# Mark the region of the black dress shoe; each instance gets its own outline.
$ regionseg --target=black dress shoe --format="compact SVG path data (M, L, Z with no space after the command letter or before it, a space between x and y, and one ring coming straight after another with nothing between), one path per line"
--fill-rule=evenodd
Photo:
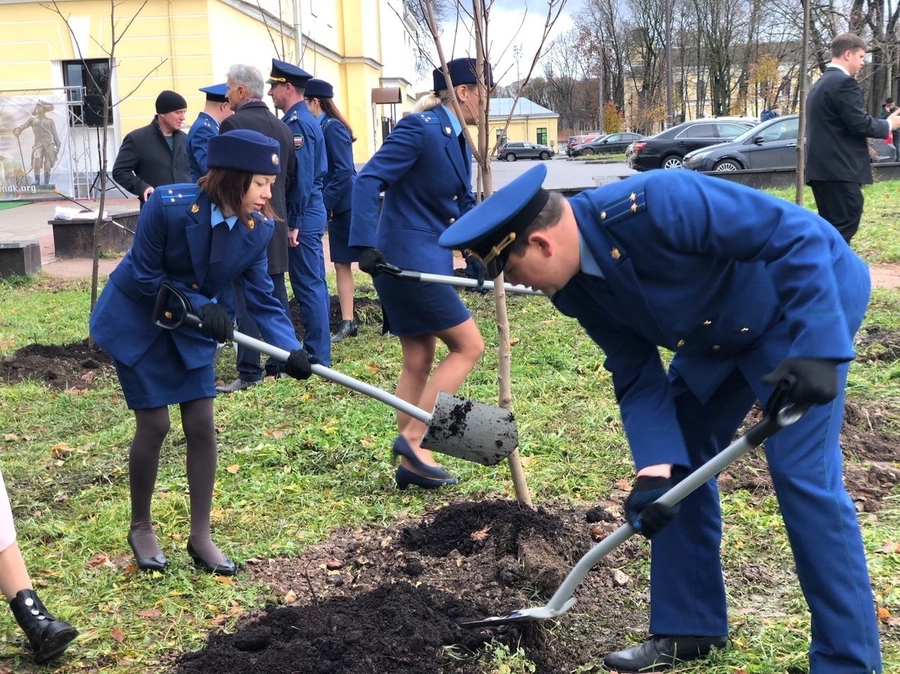
M424 489L436 489L444 486L448 486L457 484L457 478L450 476L443 478L432 478L420 475L401 466L398 466L395 473L395 478L397 486L400 490L405 490L409 485L414 485Z
M138 554L133 542L131 531L127 535L127 541L133 552L136 564L139 570L146 571L161 571L165 570L167 563L166 557L162 553L149 557L143 557Z
M226 557L224 561L217 564L213 564L205 560L197 553L189 539L187 545L187 551L194 564L206 572L211 574L223 576L233 576L236 572L236 564Z
M608 669L617 671L623 674L635 672L650 672L661 671L671 667L676 663L706 657L713 648L722 649L727 643L727 636L711 637L677 636L655 635L639 646L611 653L604 658L603 664Z
M342 320L336 333L330 337L330 341L334 343L338 342L348 337L356 337L358 333L358 323L356 319L351 320Z

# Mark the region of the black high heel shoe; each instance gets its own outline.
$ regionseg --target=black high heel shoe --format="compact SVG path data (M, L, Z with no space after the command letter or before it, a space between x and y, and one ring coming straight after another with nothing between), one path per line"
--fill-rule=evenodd
M406 458L412 465L415 474L427 478L435 480L444 480L453 479L448 472L439 466L426 464L420 460L406 440L402 435L398 435L394 440L392 444L392 454L395 464L398 457Z
M236 564L231 560L226 557L224 561L217 564L213 564L203 559L196 551L193 547L189 537L187 545L187 551L192 560L195 565L208 573L223 576L233 576L236 572Z
M398 489L403 490L409 486L414 485L424 489L436 489L445 486L456 485L458 480L454 477L449 477L442 479L431 478L420 475L405 468L402 465L397 467L395 474L395 478Z
M138 553L133 542L131 530L127 535L127 541L133 553L138 569L144 571L164 571L167 565L167 560L164 554L160 553L151 557L141 557Z

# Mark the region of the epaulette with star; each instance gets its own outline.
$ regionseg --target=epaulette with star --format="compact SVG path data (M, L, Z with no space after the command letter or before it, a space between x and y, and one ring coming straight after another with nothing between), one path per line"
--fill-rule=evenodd
M198 191L195 185L186 185L182 186L174 186L161 190L163 204L168 206L183 205L189 204L197 197Z
M606 205L600 213L600 219L603 226L607 227L634 215L642 212L646 210L646 201L644 191L630 193L628 196L617 201Z

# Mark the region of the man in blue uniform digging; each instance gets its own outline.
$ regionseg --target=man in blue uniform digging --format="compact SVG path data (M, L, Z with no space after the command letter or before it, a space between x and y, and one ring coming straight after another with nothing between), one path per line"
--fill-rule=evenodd
M869 271L830 224L812 212L747 187L688 171L652 171L566 199L541 187L547 170L543 164L525 173L452 224L440 237L442 247L472 250L486 265L490 279L504 271L509 281L544 291L563 314L576 318L604 353L635 464L636 480L624 506L627 519L651 542L649 638L639 645L607 654L604 666L621 672L660 671L679 661L699 658L727 644L728 620L720 556L721 520L717 485L713 479L682 501L676 512L651 503L689 473L727 446L756 399L767 401L776 383L788 384L787 402L812 406L802 419L766 441L766 457L811 618L810 674L882 672L874 605L855 508L843 486L839 439L848 366L853 357L853 336L862 321L870 290ZM660 359L659 346L674 353L668 370Z

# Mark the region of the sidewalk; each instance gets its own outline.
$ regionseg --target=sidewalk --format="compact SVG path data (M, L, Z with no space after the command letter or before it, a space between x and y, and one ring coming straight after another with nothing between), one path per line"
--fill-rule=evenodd
M90 278L92 271L92 262L91 258L75 259L57 259L55 255L52 226L48 222L54 219L56 208L61 207L77 209L76 205L64 199L33 202L0 211L0 242L37 240L40 246L42 271L59 278ZM136 210L139 205L137 199L116 198L112 199L108 198L105 203L105 211L113 217L118 213ZM118 263L118 259L99 259L99 275L107 276ZM87 208L94 209L99 208L99 200L95 201L87 199L78 201Z

